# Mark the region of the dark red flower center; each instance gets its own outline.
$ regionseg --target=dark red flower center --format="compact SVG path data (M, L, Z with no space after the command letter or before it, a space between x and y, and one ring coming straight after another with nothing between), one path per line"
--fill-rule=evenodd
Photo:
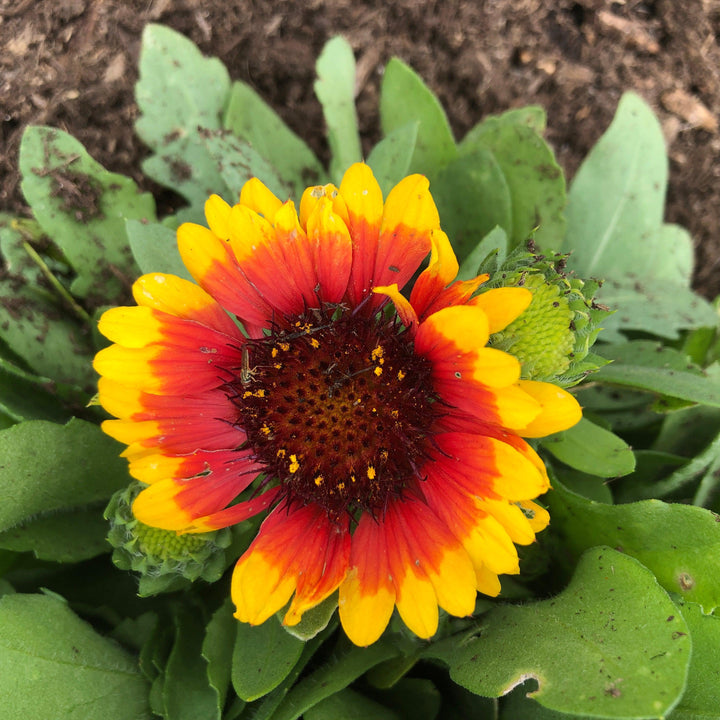
M338 310L334 314L315 310L291 321L289 329L275 330L266 338L248 341L244 347L242 367L234 369L235 378L227 387L238 409L238 425L243 428L258 461L266 465L268 477L277 478L289 499L321 503L332 517L361 510L381 515L389 497L398 494L419 476L418 466L423 458L435 404L428 361L414 353L412 340L395 319L388 320L382 313L371 319Z

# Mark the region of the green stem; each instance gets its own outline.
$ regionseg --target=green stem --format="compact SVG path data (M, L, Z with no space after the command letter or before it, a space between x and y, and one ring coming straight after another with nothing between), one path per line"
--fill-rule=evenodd
M69 306L82 322L88 325L92 325L92 320L88 313L78 304L72 296L53 274L43 259L27 241L23 240L23 247L30 257L38 266L43 274L54 289Z

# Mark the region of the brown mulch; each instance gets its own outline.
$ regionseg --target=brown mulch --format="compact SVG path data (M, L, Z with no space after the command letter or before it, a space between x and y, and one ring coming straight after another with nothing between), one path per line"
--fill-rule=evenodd
M22 129L28 124L49 124L71 132L106 168L132 176L169 206L175 199L143 178L139 168L146 151L131 129L137 112L133 97L141 30L147 22L161 22L189 36L207 54L218 56L228 67L232 78L248 81L325 160L328 155L320 108L312 92L315 60L327 38L342 32L352 44L358 61L358 107L366 151L379 138L377 104L382 68L390 56L398 55L414 67L440 96L458 138L484 115L529 103L543 104L549 114L547 135L569 177L609 123L622 91L633 88L651 104L662 122L671 160L667 220L687 226L697 243L698 259L695 285L710 298L720 293L720 133L720 4L715 0L618 0L558 0L437 1L313 0L0 0L0 210L26 213L19 187L17 152Z

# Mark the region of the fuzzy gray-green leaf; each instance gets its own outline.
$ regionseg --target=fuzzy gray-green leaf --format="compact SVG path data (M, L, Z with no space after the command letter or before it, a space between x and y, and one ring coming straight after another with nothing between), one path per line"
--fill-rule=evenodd
M361 161L362 156L355 105L355 61L352 49L348 42L340 36L336 36L326 43L316 63L317 80L314 85L315 92L322 106L331 153L330 174L333 181L339 183L345 171L351 164Z
M415 71L398 58L392 58L386 66L381 88L380 107L381 123L384 134L388 135L394 130L414 121L419 122L416 146L408 172L419 172L427 175L433 180L439 171L457 156L457 147L446 115L438 99Z
M223 123L224 128L229 130L240 139L248 143L266 160L275 168L280 176L291 185L295 198L299 199L306 186L324 183L326 172L308 145L291 130L274 110L247 84L240 82L234 82L232 87L228 104Z
M148 24L143 31L139 65L140 77L135 88L136 99L140 112L135 128L139 136L154 150L172 138L178 139L195 132L197 128L216 129L221 128L221 117L226 105L230 88L230 78L224 65L217 58L205 58L194 43L176 31L158 24Z
M116 302L128 294L130 284L139 273L125 236L125 221L129 218L155 220L155 203L150 193L140 193L135 183L129 178L107 171L89 155L80 143L69 135L55 128L30 126L23 135L20 150L20 169L23 177L21 187L36 219L44 231L62 251L77 275L71 287L72 294L86 299L94 306Z
M621 99L613 122L585 159L570 187L566 214L568 223L564 250L573 250L567 265L581 276L610 277L633 268L641 269L645 276L654 277L657 264L664 264L663 253L657 249L658 234L662 225L668 169L664 140L659 123L646 103L634 93L626 93Z

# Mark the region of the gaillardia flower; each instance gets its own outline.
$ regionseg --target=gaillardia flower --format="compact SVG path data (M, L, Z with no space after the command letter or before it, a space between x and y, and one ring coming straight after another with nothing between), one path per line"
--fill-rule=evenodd
M283 621L290 626L339 588L340 620L350 640L363 647L380 638L396 606L404 623L425 639L437 632L438 606L456 617L473 613L477 591L493 596L500 592L499 574L519 572L515 543L528 545L549 520L546 512L532 500L550 487L543 463L522 437L540 437L572 426L581 416L574 397L552 384L520 380L520 362L508 353L485 346L490 335L510 324L531 302L530 290L503 287L475 294L487 276L454 283L458 267L424 177L414 174L396 185L383 204L382 192L368 165L350 167L340 185L307 188L297 213L293 202L282 202L255 178L246 183L234 207L213 195L204 206L209 228L187 223L178 228L179 253L198 285L168 274L145 274L132 287L138 306L111 309L102 316L99 330L114 343L96 355L100 402L117 419L104 422L104 431L125 444L131 475L149 486L134 500L133 513L144 524L179 532L203 532L229 526L269 509L258 534L233 571L232 594L238 620L258 625L288 604ZM429 265L416 279L408 298L399 293L429 253Z

